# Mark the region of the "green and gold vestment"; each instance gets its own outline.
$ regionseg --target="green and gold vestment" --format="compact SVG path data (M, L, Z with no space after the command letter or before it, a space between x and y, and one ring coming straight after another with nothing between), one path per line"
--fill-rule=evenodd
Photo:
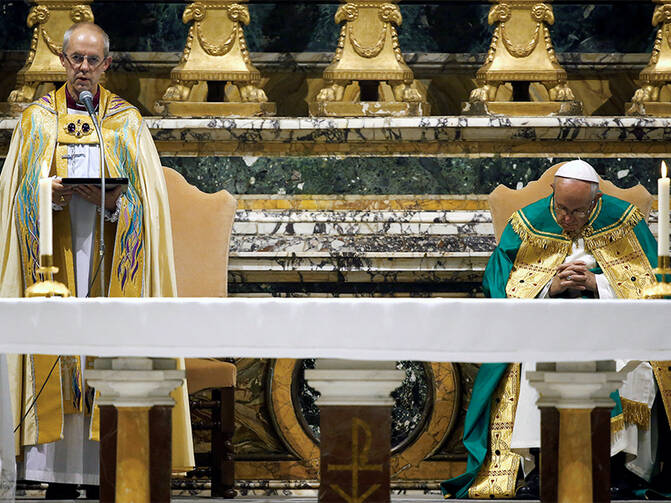
M552 194L512 214L502 234L500 242L490 257L484 274L483 287L486 296L494 298L534 298L555 275L559 267L571 252L573 241L582 238L587 252L594 256L598 266L592 272L605 274L611 287L619 298L641 298L644 289L656 282L653 268L657 266L656 242L639 210L632 204L605 194L599 199L586 224L577 234L571 235L564 231L557 221ZM464 428L464 443L468 452L467 472L442 484L443 494L461 498L509 498L515 495L519 456L511 452L510 446L519 390L520 364L482 364L476 378Z

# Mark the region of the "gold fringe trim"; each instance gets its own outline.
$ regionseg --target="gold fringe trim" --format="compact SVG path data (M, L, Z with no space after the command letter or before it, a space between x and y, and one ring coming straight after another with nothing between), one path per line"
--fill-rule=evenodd
M643 220L644 216L637 207L634 207L619 226L609 231L599 234L596 236L584 236L586 243L586 247L592 250L601 248L615 241L624 237L631 232L638 223ZM594 232L590 227L586 232Z
M519 212L515 212L510 219L510 223L515 233L519 235L522 240L536 247L544 249L553 252L563 252L568 253L571 245L571 241L565 241L555 240L539 236L533 233L520 216Z
M617 416L613 417L612 416L610 420L611 422L611 435L612 435L619 432L624 430L625 425L624 422L624 418L623 414L618 414Z
M650 422L651 412L646 403L639 402L623 398L621 398L624 423L635 424L646 430L649 428Z

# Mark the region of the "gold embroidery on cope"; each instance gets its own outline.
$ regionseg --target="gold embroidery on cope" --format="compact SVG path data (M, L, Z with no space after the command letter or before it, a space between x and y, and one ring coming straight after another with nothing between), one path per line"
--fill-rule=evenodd
M522 243L517 254L506 288L507 297L516 298L534 298L548 281L554 276L559 266L564 260L571 246L571 242L557 239L550 239L532 235L518 213L515 213L511 219L512 228L522 239Z
M651 361L652 368L658 384L667 416L667 419L671 417L671 361Z
M521 457L510 450L515 414L519 398L520 364L509 365L501 381L493 395L490 417L490 428L489 449L482 468L473 484L469 489L469 498L513 498L516 491L516 479Z
M620 224L605 232L598 231L593 235L585 237L585 247L594 256L619 298L642 298L644 289L656 282L653 271L641 246L636 237L633 229L643 218L642 214L635 208L630 208Z

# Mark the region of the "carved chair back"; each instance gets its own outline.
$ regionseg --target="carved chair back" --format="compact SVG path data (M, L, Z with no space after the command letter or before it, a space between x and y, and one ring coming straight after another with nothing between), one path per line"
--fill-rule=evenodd
M178 296L183 297L227 297L227 274L230 240L237 202L227 191L223 190L213 194L204 193L186 181L183 176L173 169L164 167L164 174L166 181L170 207Z

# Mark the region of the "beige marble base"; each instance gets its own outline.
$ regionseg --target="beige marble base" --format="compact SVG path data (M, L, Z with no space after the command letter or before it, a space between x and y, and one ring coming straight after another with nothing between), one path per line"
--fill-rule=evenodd
M545 102L501 102L464 102L462 105L462 113L466 115L487 115L498 114L510 116L533 116L582 115L582 105L579 101L556 102L549 101Z
M590 503L593 499L592 473L591 432L591 415L592 409L566 409L560 408L559 442L559 448L558 499L559 503Z
M627 102L625 108L627 115L656 116L654 117L671 117L671 102L645 102L638 104Z
M165 101L159 100L156 104L156 110L162 110L161 114L166 117L172 116L175 117L249 117L272 116L276 115L276 105L272 102L265 102L261 103L253 102L236 103L226 102L195 102Z
M318 102L310 102L309 109L310 116L343 117L397 116L398 117L411 116L421 116L430 115L430 104L422 102Z
M149 407L117 407L118 415L117 426L118 430L115 503L150 503L150 481L149 477L150 467L149 436Z

